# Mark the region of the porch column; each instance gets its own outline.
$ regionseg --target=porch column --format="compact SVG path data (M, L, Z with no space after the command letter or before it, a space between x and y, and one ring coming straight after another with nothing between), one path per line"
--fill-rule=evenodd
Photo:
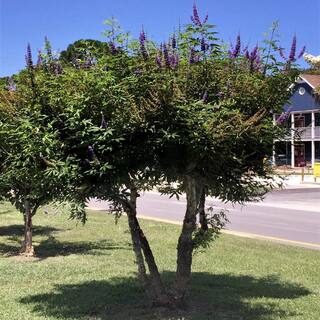
M295 150L294 145L294 131L295 127L294 120L294 115L295 114L291 113L291 167L294 167L295 165L295 161L294 148Z
M311 132L311 155L312 167L314 167L315 159L315 140L314 142L315 134L315 113L313 110L311 116L312 116L311 120L312 119L311 123L312 127Z
M272 155L272 165L275 166L276 166L276 159L275 146L275 142L276 144L275 140L273 140ZM273 114L273 125L277 124L276 123L276 116L277 115Z

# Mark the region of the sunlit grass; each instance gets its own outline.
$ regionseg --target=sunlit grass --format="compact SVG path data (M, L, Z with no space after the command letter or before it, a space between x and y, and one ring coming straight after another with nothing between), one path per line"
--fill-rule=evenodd
M34 244L39 258L35 259L18 257L13 254L18 251L22 235L22 217L7 204L0 204L0 320L51 319L199 319L295 319L316 320L320 319L320 252L227 235L221 236L211 248L194 256L193 275L189 297L190 307L186 310L176 311L150 308L139 283L135 277L135 266L125 216L115 225L113 217L101 212L89 211L89 220L85 226L69 220L66 213L45 214L41 210L34 218L35 229ZM142 225L154 251L160 269L166 283L170 283L174 276L176 256L176 247L179 230L178 226L143 220Z

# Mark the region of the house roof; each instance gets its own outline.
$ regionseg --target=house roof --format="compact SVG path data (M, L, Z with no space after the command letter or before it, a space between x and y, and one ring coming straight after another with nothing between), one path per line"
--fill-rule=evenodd
M301 74L300 77L303 80L308 84L314 89L318 87L320 87L320 75L310 74Z

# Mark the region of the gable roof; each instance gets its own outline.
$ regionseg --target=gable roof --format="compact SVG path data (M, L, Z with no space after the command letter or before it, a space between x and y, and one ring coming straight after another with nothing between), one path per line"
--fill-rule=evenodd
M318 87L320 87L320 75L310 74L301 74L299 77L303 80L310 86L314 89Z

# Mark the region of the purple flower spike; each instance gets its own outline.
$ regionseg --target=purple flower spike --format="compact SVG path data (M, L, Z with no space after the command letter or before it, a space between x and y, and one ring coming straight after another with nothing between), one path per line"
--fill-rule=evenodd
M173 34L172 41L171 40L172 48L172 49L176 49L176 44L177 46L175 34Z
M146 35L143 28L142 29L139 35L140 44L141 43L143 43L143 45L146 39Z
M276 121L277 123L277 124L281 125L282 124L289 118L292 107L290 107L286 112L282 112L282 114L278 117Z
M236 44L234 50L234 56L237 57L239 56L241 48L241 40L240 35L239 33L236 40Z
M241 50L241 40L240 35L239 33L236 39L236 43L234 47L233 47L232 43L230 44L231 50L229 50L229 57L233 59L237 58L240 54Z
M201 27L205 24L207 23L208 19L208 12L206 15L203 21L204 22L201 22L198 11L197 7L195 2L194 1L193 10L193 15L191 16L191 20L195 26L200 27Z
M111 52L112 55L116 55L117 53L118 52L114 42L110 41L109 44Z
M7 89L12 92L15 91L16 91L16 86L12 77L10 77L9 76L8 81Z
M29 43L28 42L27 48L27 52L25 56L26 64L27 67L29 68L33 68L33 63L32 58L31 47Z
M250 70L252 71L256 70L257 62L257 58L259 62L257 63L260 63L260 59L258 49L258 45L256 45L253 49L251 53L250 54L249 58L250 66Z
M204 38L202 38L201 41L201 50L204 54L208 48L208 44L206 43Z
M142 55L145 60L148 58L148 54L147 50L145 46L146 36L144 31L142 28L142 32L141 30L139 37L140 47L140 51Z
M292 41L290 52L288 58L285 56L283 48L279 48L279 53L282 58L286 61L287 65L287 67L290 67L291 63L293 63L298 59L302 57L304 53L306 48L305 45L301 50L300 52L296 57L297 45L296 35L294 35Z
M101 123L100 128L102 129L106 129L107 127L107 122L105 120L104 115L102 115Z
M191 19L193 23L197 26L201 27L202 25L198 12L198 10L195 2L194 1L193 10L193 16L191 16Z
M207 12L204 20L203 19L203 24L206 24L208 21L208 14Z
M164 44L163 47L163 54L166 67L170 67L171 65L171 59L169 55L168 48L166 44Z
M296 35L294 35L292 40L291 51L290 49L289 59L288 57L289 62L295 62L296 58L295 60L296 50Z
M279 53L281 57L285 60L287 60L286 56L285 56L283 48L279 48Z
M306 47L305 45L301 50L298 56L298 59L300 59L303 55L305 53Z
M156 59L156 63L161 69L162 67L162 59L159 53L158 56L157 54L155 61Z
M87 149L87 156L90 161L92 161L94 159L95 155L93 147L89 145Z
M176 68L179 62L179 58L178 54L174 54L170 56L170 63L172 68Z
M252 51L250 55L250 59L252 62L255 61L256 57L257 59L258 50L258 46L256 45Z
M244 56L245 54L246 59L250 60L250 55L248 49L246 50Z

